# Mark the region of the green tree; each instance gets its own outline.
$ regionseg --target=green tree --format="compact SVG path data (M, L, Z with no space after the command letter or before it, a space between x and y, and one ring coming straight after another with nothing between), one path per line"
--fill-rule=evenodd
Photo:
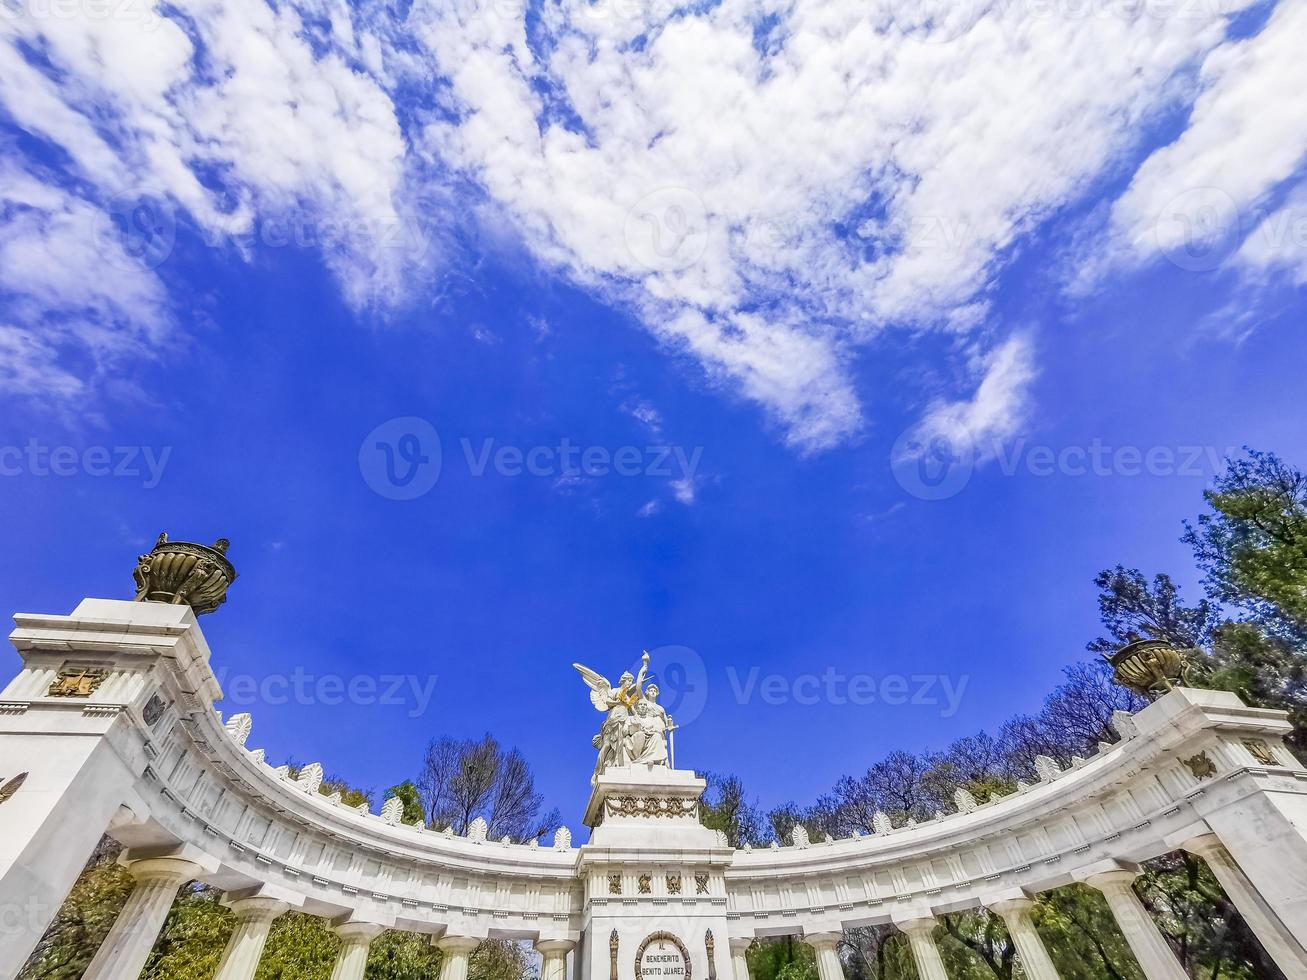
M389 788L386 793L387 798L394 797L399 798L403 806L402 817L403 822L409 824L419 821L425 821L426 813L416 784L412 780L407 780Z
M756 802L750 801L740 779L736 776L707 772L700 774L706 779L708 786L701 803L701 820L707 828L724 832L729 845L733 847L764 843L766 839L763 827L763 819Z

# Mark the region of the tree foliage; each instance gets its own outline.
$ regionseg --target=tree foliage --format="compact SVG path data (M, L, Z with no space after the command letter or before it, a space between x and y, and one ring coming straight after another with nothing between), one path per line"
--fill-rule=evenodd
M487 734L481 740L460 739L444 736L431 741L426 751L421 772L416 783L429 827L440 829L451 826L456 834L463 835L478 816L486 821L490 838L497 840L506 836L516 842L525 842L551 832L562 821L557 809L542 816L543 796L535 788L534 777L525 759L517 749L504 749L493 736Z

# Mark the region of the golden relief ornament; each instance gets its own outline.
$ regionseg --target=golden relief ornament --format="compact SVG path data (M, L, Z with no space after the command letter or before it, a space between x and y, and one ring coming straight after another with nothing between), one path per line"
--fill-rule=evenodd
M666 887L668 895L680 895L682 888L682 880L680 875L666 875Z
M709 877L707 874L695 874L696 894L708 894Z
M109 674L108 668L64 666L58 673L48 690L48 697L86 698L91 696L103 683Z
M608 893L611 895L620 895L622 891L622 883L620 874L610 874L608 877Z
M651 894L651 876L647 874L639 875L638 884L638 890L640 894Z
M610 980L618 980L618 961L619 939L618 931L614 928L611 932L609 941L610 957Z
M238 575L226 554L230 541L221 537L211 546L179 541L169 541L166 532L160 534L150 553L139 556L134 575L137 591L133 600L188 605L196 615L211 613L226 601L226 592Z
M1181 760L1195 778L1201 780L1214 776L1217 772L1217 768L1205 751L1188 758Z
M710 928L705 931L705 948L708 966L708 980L717 980L717 976L715 964L715 940L711 929Z
M1257 762L1263 765L1273 766L1279 764L1272 749L1264 740L1250 739L1243 742L1245 747Z
M0 805L2 805L15 795L22 786L28 777L29 773L23 772L0 784Z

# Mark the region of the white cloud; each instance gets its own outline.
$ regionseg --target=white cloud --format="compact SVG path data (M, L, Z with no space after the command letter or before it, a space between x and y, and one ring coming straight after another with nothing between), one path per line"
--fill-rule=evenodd
M1208 5L1056 5L871 2L727 0L703 10L617 3L544 5L538 47L529 46L522 21L491 0L456 0L415 6L419 38L448 75L463 116L428 129L427 145L484 184L537 255L637 312L649 328L774 414L800 449L823 448L847 438L863 421L849 366L859 347L889 325L969 331L984 321L989 284L1006 251L1049 214L1078 197L1134 144L1142 122L1183 95L1176 74L1222 43L1226 18ZM768 55L754 49L754 30L769 14L778 20ZM559 103L575 114L576 125L566 125Z
M1300 183L1276 209L1266 214L1245 239L1235 257L1235 261L1251 275L1272 276L1277 273L1284 273L1296 285L1307 284L1307 183Z
M0 296L7 322L0 323L0 375L6 392L55 401L82 396L89 380L100 378L123 363L150 356L170 339L173 321L170 299L152 270L138 257L128 252L103 213L95 206L13 165L0 163L0 213L7 217L0 225ZM90 365L77 374L65 366L63 354L75 349L81 362Z
M1155 151L1145 160L1112 210L1112 229L1120 247L1135 258L1149 258L1161 254L1187 270L1206 271L1219 267L1236 251L1242 238L1259 225L1259 207L1269 193L1296 174L1307 158L1307 120L1297 94L1307 90L1307 58L1303 58L1302 41L1307 35L1307 4L1279 4L1263 29L1252 37L1216 47L1202 63L1199 94L1187 126L1174 142ZM1254 246L1241 252L1241 261L1251 265L1260 255L1273 262L1284 257L1272 246Z
M1293 39L1307 33L1303 4L1282 4L1257 38L1227 42L1227 13L1249 4L1030 4L980 0L732 0L690 7L605 0L545 3L529 44L521 5L495 0L418 0L401 22L387 8L325 0L278 4L180 0L168 17L148 0L131 0L126 17L0 21L0 100L17 124L66 151L79 197L32 208L12 239L74 250L66 220L75 211L111 207L114 195L154 194L223 245L227 232L265 234L270 223L306 225L350 303L361 310L388 306L432 285L447 222L475 219L495 242L509 229L536 259L631 313L670 348L694 359L714 381L763 407L799 452L847 441L866 421L854 364L888 329L948 331L966 357L954 388L918 392L929 425L994 435L1018 423L1033 365L1031 340L991 321L994 279L1031 230L1124 167L1146 123L1197 98L1186 132L1147 160L1111 214L1110 238L1138 253L1176 187L1217 186L1245 210L1291 173L1307 147L1307 128L1288 94L1307 87ZM68 343L150 350L171 330L163 267L99 289L40 273L24 294L31 305L0 348L35 369L68 373L57 352ZM36 311L66 284L98 327L46 338ZM1288 264L1289 255L1245 245L1242 264ZM767 18L767 44L754 43Z
M971 398L934 404L920 425L915 442L925 446L934 437L942 437L955 447L972 447L980 459L992 457L997 444L1017 430L1025 420L1028 387L1036 375L1032 345L1028 336L1021 334L1011 337L987 355L977 367L982 378Z

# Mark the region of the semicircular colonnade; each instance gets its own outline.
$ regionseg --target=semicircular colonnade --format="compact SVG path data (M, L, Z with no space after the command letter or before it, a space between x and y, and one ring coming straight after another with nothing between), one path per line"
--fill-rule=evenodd
M1100 889L1148 979L1180 980L1185 973L1130 885L1142 862L1182 848L1202 856L1266 950L1289 978L1307 976L1307 773L1282 743L1291 728L1282 712L1251 708L1229 693L1179 688L1115 724L1120 739L1064 770L1052 758L1038 761L1039 781L982 805L960 791L955 812L897 827L878 817L876 834L812 842L800 828L787 846L736 849L698 820L703 781L688 771L631 765L599 774L585 815L591 838L578 846L564 827L546 845L487 840L483 821L462 836L403 822L399 800L387 800L378 815L319 792L323 767L275 768L247 744L253 721L245 714L224 720L213 705L222 698L203 633L187 605L87 599L70 616L18 614L11 638L24 664L0 698L0 866L0 980L15 978L105 832L121 843L136 887L84 976L93 980L136 980L178 891L188 881L201 880L223 890L236 922L218 971L218 980L252 980L272 921L292 907L330 920L342 941L332 980L361 980L371 939L391 927L426 934L445 951L440 980L466 980L470 952L488 936L533 941L546 980L717 980L748 980L744 949L757 938L798 935L813 946L821 980L841 980L838 940L847 928L893 923L906 934L921 977L947 977L933 934L941 914L984 907L1003 917L1026 975L1037 980L1058 977L1028 913L1038 893L1076 881Z

